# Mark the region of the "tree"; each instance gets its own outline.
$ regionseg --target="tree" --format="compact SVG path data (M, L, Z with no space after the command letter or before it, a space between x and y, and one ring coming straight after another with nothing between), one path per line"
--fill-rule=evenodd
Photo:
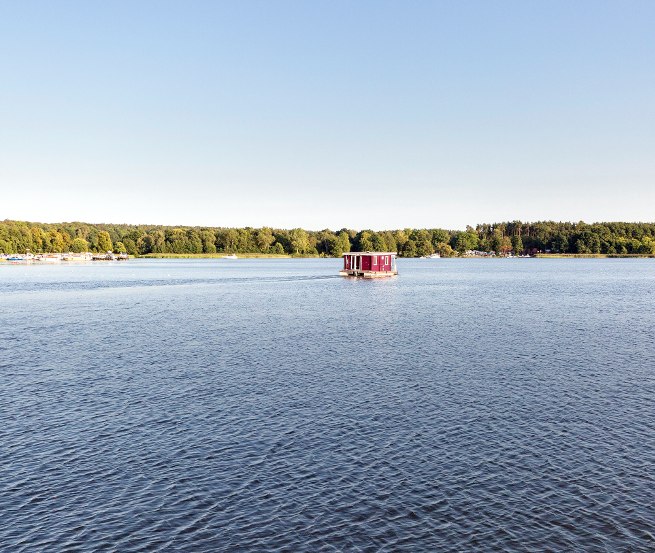
M134 240L130 238L125 238L123 241L125 248L126 252L131 255L136 255L138 252L137 246Z
M498 254L501 253L503 245L503 236L501 231L497 227L493 232L493 233L489 240L489 245L492 250Z
M516 252L546 250L565 253L587 253L652 255L655 250L655 223L597 223L540 221L529 223L517 221L478 225L461 232L453 232L441 229L405 229L389 231L355 230L343 228L336 232L326 229L319 231L290 230L269 228L255 229L251 228L183 227L124 225L94 225L76 222L57 224L30 223L21 221L0 220L0 251L8 253L22 252L28 249L34 253L81 250L94 251L112 249L124 249L128 254L167 253L213 253L217 250L236 253L243 252L270 251L303 254L339 255L350 250L396 251L406 257L428 254L435 250L445 257L452 254L447 246L463 251L474 249L503 252L511 249Z
M65 245L63 237L59 231L53 230L49 230L47 237L48 245L47 250L51 253L60 253L64 251L64 247ZM19 251L20 251L24 248L20 248Z
M393 235L390 231L386 231L381 234L384 240L384 247L382 251L393 252L397 252L397 244Z
M512 251L512 243L511 239L507 236L504 236L501 241L500 251L505 255Z
M424 257L433 254L433 248L432 244L430 240L426 238L416 241L416 255L420 257Z
M450 236L448 232L442 229L433 229L431 235L432 233L432 243L434 248L438 250L439 244L448 243Z
M577 240L575 244L577 253L600 253L600 237L592 231L585 228L579 235Z
M325 256L330 255L330 253L333 249L336 241L336 236L328 229L321 231L317 237L316 246L319 254Z
M569 248L569 241L567 237L562 233L556 233L551 240L551 249L556 252L561 253L567 253Z
M309 237L308 232L300 228L296 228L291 231L290 236L291 245L292 251L296 254L303 254L308 252L310 248Z
M268 253L272 245L276 241L272 233L272 229L264 227L256 231L255 236L255 243L259 251L263 253Z
M351 246L348 234L343 231L338 234L336 241L334 242L332 250L329 252L335 257L340 257L344 253L351 251Z
M404 247L408 240L408 233L403 230L399 230L392 233L396 244L396 248L398 252L402 252L404 249Z
M416 243L413 239L409 239L404 243L402 251L402 257L416 257L417 253L417 248Z
M188 229L186 232L186 248L185 253L191 253L198 254L203 253L203 244L200 236L195 229Z
M98 235L98 250L104 252L113 250L113 245L109 233L105 231L100 231Z
M238 250L239 235L238 230L231 228L227 229L219 229L216 233L216 246L218 251L222 251L228 253L234 253Z
M46 238L45 234L41 228L37 227L32 227L31 231L34 250L37 252L42 252L46 246Z
M75 238L71 244L71 252L80 253L88 251L88 245L87 241L81 238Z
M139 254L144 255L153 252L152 247L153 243L151 235L146 234L138 239L136 246Z
M521 236L519 235L513 235L511 241L512 250L513 250L516 255L520 254L523 252L524 248Z
M127 253L125 245L121 242L120 241L115 244L115 248L116 252L121 253Z
M638 251L639 254L648 254L650 255L655 254L655 240L654 240L647 236L644 236L642 240L642 244L639 246Z
M376 232L377 233L373 233L371 240L372 246L371 251L387 251L386 242L384 236Z
M167 253L165 234L163 230L159 229L160 230L154 230L151 234L151 253Z
M374 247L372 239L372 231L366 230L359 232L355 239L356 251L364 252L369 251L373 251Z
M170 253L191 253L191 249L187 235L184 229L179 228L175 228L166 232L166 240Z
M439 253L441 257L453 257L456 253L449 244L448 244L444 242L440 242L442 243L438 243L436 249L438 253Z
M473 232L459 232L453 237L452 244L453 248L461 254L469 250L474 250L478 245L478 239L477 235Z
M200 234L202 245L202 251L209 254L216 253L216 249L215 242L216 238L214 232L210 230L203 230Z

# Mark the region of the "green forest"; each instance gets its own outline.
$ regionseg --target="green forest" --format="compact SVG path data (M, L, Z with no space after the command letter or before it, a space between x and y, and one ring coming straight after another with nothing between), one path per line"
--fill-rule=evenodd
M70 223L50 224L5 220L0 223L0 253L84 252L102 252L110 250L135 255L162 254L229 254L248 253L308 256L339 256L346 251L394 251L404 257L419 257L437 252L445 257L464 255L472 250L502 254L547 253L570 254L614 254L655 255L655 223L613 223L555 222L549 221L526 223L518 221L470 226L464 231L440 229L406 229L379 231L350 229L311 231L300 229L198 227L146 225Z

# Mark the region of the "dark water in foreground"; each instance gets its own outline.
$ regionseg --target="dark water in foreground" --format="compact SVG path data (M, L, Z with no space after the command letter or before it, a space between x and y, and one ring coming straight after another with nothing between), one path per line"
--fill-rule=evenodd
M401 276L394 280L356 281L336 277L337 260L146 261L80 266L0 266L0 551L9 551L655 551L655 263L651 260L475 260L399 261Z

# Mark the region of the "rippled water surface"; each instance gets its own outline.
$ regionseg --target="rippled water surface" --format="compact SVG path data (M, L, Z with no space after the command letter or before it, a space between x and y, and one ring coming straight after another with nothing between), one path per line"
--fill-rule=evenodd
M655 551L655 260L400 260L398 278L372 281L339 278L337 260L135 260L120 264L0 266L0 551Z

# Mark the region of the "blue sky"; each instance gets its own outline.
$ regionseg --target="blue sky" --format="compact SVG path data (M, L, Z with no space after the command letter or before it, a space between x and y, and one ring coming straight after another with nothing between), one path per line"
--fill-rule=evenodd
M106 2L0 1L0 219L231 226L329 228L463 227L467 224L505 220L655 221L655 2L364 1Z

